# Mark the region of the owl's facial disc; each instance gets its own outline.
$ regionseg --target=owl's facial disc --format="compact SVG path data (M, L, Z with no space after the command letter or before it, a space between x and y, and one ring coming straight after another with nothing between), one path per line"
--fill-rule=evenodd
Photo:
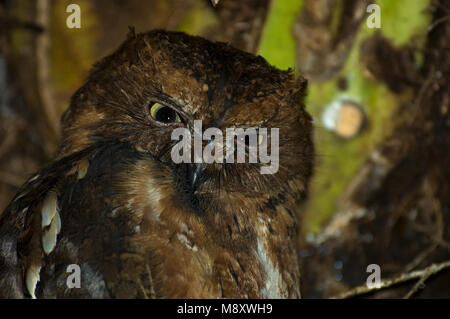
M233 48L223 43L216 43L197 37L192 37L181 33L161 31L152 31L129 39L116 54L104 59L96 68L85 85L74 95L71 105L63 120L64 139L59 156L65 156L94 144L100 139L127 142L141 154L165 166L181 193L198 196L220 192L236 192L250 196L255 194L292 191L301 194L312 172L314 148L312 142L312 122L302 103L306 83L304 79L295 77L293 72L279 70L269 64L262 58ZM171 150L176 141L171 139L171 132L179 127L191 130L195 120L202 120L204 128L217 127L225 133L226 128L234 127L279 128L279 169L276 174L260 174L261 163L229 163L197 164L192 162L176 164L171 158ZM249 139L244 137L234 142L249 150Z

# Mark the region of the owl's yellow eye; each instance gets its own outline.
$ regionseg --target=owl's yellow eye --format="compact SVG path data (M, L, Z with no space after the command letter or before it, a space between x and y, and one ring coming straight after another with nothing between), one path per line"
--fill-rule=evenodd
M179 115L175 110L169 107L163 105L159 103L155 103L150 105L150 115L154 120L165 124L176 123L182 123L181 117Z

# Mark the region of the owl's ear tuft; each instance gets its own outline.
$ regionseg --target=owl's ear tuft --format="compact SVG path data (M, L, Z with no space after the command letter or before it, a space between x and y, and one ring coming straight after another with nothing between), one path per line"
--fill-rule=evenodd
M306 94L308 84L308 80L302 76L300 75L298 75L295 80L297 84L298 90L298 92L302 94L302 96L305 96Z
M128 67L139 64L139 53L141 50L142 44L139 40L141 34L136 34L134 26L129 26L129 31L127 35L127 39L124 44L125 48L125 50L128 60L129 60Z
M135 30L135 27L133 26L128 26L129 31L127 35L127 40L134 39L136 39L137 38Z
M297 75L293 80L290 90L290 95L293 100L294 103L296 104L300 103L302 106L304 98L307 94L307 90L308 82L303 76L299 75Z

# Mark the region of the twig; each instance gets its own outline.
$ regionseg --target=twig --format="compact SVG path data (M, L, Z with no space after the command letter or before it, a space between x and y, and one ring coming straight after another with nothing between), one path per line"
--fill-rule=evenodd
M216 4L218 4L220 0L211 0L211 2L214 7L218 5Z
M36 20L37 24L42 26L46 31L38 35L36 46L37 74L38 77L39 91L41 98L43 108L46 115L49 126L56 137L59 137L59 114L53 95L50 79L50 66L49 49L50 45L49 22L49 0L38 0L36 3Z
M411 271L423 262L439 245L438 243L434 243L424 251L414 258L414 260L407 265L404 270L405 272L409 272Z
M422 270L415 271L408 273L404 273L396 277L390 279L382 280L378 286L374 287L369 287L366 285L361 285L339 295L332 297L332 299L344 299L364 295L371 292L391 287L400 283L406 282L411 280L420 278L416 285L412 288L404 298L409 298L421 288L426 280L431 276L437 273L446 269L450 268L450 261L446 261L438 264L433 264Z
M439 19L438 19L432 24L428 27L427 32L430 32L440 24L448 20L450 20L450 14L449 16L445 16Z

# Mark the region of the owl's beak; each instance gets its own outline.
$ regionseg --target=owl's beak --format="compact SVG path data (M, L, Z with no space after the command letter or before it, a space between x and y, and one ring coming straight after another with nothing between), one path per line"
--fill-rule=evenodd
M188 174L192 189L195 191L201 183L202 181L202 175L205 169L207 164L203 163L193 163L195 164L190 164L188 167Z

